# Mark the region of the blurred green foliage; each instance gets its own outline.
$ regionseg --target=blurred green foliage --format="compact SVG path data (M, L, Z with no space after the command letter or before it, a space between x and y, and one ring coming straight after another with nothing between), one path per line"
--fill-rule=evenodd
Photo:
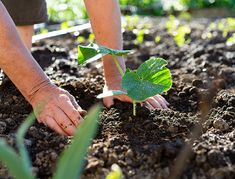
M202 8L217 7L221 7L234 8L235 6L235 0L180 0L182 4L185 4L183 5L190 9L193 8Z
M235 0L119 0L121 7L123 11L128 10L132 13L143 15L157 15L157 16L172 12L173 11L183 11L191 9L205 8L216 7L224 7L228 8L233 9L235 8ZM47 0L48 8L48 13L51 20L56 21L66 21L78 19L85 19L88 17L86 11L83 0Z
M70 21L80 19L85 19L89 18L87 16L86 10L84 5L83 0L47 0L47 4L49 17L50 20L55 21L63 22L64 21Z

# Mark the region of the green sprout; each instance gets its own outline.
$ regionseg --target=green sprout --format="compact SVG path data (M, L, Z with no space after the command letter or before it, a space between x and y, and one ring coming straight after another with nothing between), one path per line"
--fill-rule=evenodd
M123 179L123 174L121 169L117 164L113 164L111 167L111 171L112 170L106 177L106 179Z
M231 46L235 44L235 33L233 33L233 35L231 37L227 39L226 44L227 46Z
M166 27L168 31L168 33L174 37L174 40L177 46L181 47L183 45L190 42L190 39L186 39L186 35L190 34L191 32L191 28L187 25L180 25L179 19L178 21L175 17L176 16L171 15L166 23Z
M160 43L161 39L161 35L160 37L159 35L155 37L155 43Z
M234 32L235 30L235 19L230 17L229 17L225 19L222 19L218 24L218 29L222 31L223 33L223 37L227 37L229 32Z
M69 22L67 21L65 21L61 23L60 26L61 29L68 29L69 27Z
M179 20L178 20L174 17L176 16L170 15L168 21L166 23L166 27L169 34L173 35L173 34L175 30L175 28L176 30L179 24Z
M135 44L139 44L143 43L144 39L144 34L145 36L146 30L144 29L140 29L142 30L137 30L136 35L137 36L134 42Z
M179 26L175 32L174 36L174 40L177 45L178 46L180 47L185 44L190 42L190 39L186 39L185 37L186 35L191 33L191 28L189 26L185 25L180 25L182 26Z
M81 36L78 36L77 38L77 42L80 43L84 43L86 41L85 37Z
M90 59L96 58L94 60L100 59L96 57L101 57L108 54L113 56L113 59L115 63L117 68L122 76L122 87L123 91L119 90L114 90L105 92L97 96L97 98L101 98L118 95L126 95L132 99L133 105L133 115L136 116L136 102L144 102L148 98L155 95L160 93L165 92L171 88L172 82L170 70L166 67L167 61L161 58L153 57L141 64L137 70L132 70L128 69L124 72L117 59L118 56L126 55L132 51L126 50L116 50L95 44L91 44L87 46L78 45L78 63L81 64L92 61Z
M88 39L88 40L90 43L94 42L95 38L95 37L94 33L90 33Z
M135 15L136 16L125 16L125 20L123 24L124 28L130 31L134 30L139 23L140 19L139 16Z
M84 122L79 126L75 133L74 138L71 145L66 149L64 151L60 157L57 165L57 169L52 179L62 179L66 178L73 179L79 179L83 168L84 160L88 148L91 143L93 137L94 137L98 124L99 114L101 110L101 106L97 105L90 110L85 118ZM24 137L28 128L34 123L35 117L32 112L27 118L23 124L20 127L17 132L17 145L19 150L19 154L2 139L0 139L0 159L6 166L9 170L10 174L17 179L36 179L32 171L32 166L29 157L28 153L24 145Z

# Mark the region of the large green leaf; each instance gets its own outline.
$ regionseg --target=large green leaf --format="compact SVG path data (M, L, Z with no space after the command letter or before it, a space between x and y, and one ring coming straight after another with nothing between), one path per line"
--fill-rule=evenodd
M170 70L165 67L168 63L164 60L165 59L152 57L141 65L136 71L133 71L127 70L122 80L122 88L127 91L127 95L133 99L134 100L139 102L144 101L148 98L157 94L159 94L166 91L171 88L172 84L172 82Z
M9 170L10 173L17 179L31 179L35 178L33 176L30 168L25 168L25 166L22 159L20 158L19 157L14 150L1 139L0 140L0 160L6 165Z
M87 46L78 45L78 63L81 64L85 63L86 61L99 55L103 56L108 54L110 55L117 56L121 56L126 55L132 51L128 50L116 50L102 46L97 45L97 44L92 43Z
M92 141L92 139L96 131L98 123L99 114L101 110L101 106L97 104L97 106L91 109L85 119L85 120L80 126L75 133L73 141L71 145L68 149L66 149L59 160L59 163L58 163L56 172L53 178L56 179L66 179L64 178L73 179L77 179L80 177L83 166L84 161L87 150Z

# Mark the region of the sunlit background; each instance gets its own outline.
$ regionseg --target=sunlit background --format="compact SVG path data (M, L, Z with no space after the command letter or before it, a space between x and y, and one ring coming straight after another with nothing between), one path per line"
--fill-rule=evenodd
M175 13L179 11L189 11L197 9L212 8L225 8L229 11L232 11L235 6L235 0L120 0L121 9L123 13L133 14L158 16L170 14ZM64 21L82 19L86 19L87 17L86 11L84 7L83 0L47 0L48 6L48 11L50 18L50 20L55 21Z

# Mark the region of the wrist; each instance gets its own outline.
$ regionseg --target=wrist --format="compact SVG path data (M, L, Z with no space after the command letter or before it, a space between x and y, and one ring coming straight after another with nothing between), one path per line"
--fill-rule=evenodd
M26 96L26 98L29 102L29 103L33 105L35 96L37 96L37 94L42 92L43 91L48 91L49 87L51 90L51 88L55 88L56 87L55 85L51 83L51 82L48 78L44 80L34 86L33 87L28 93Z
M121 88L122 76L122 75L118 69L116 65L112 56L108 55L103 58L104 73L105 85L111 88ZM126 70L125 62L123 58L122 57L120 57L116 59L120 65L121 69L122 70L124 74Z

